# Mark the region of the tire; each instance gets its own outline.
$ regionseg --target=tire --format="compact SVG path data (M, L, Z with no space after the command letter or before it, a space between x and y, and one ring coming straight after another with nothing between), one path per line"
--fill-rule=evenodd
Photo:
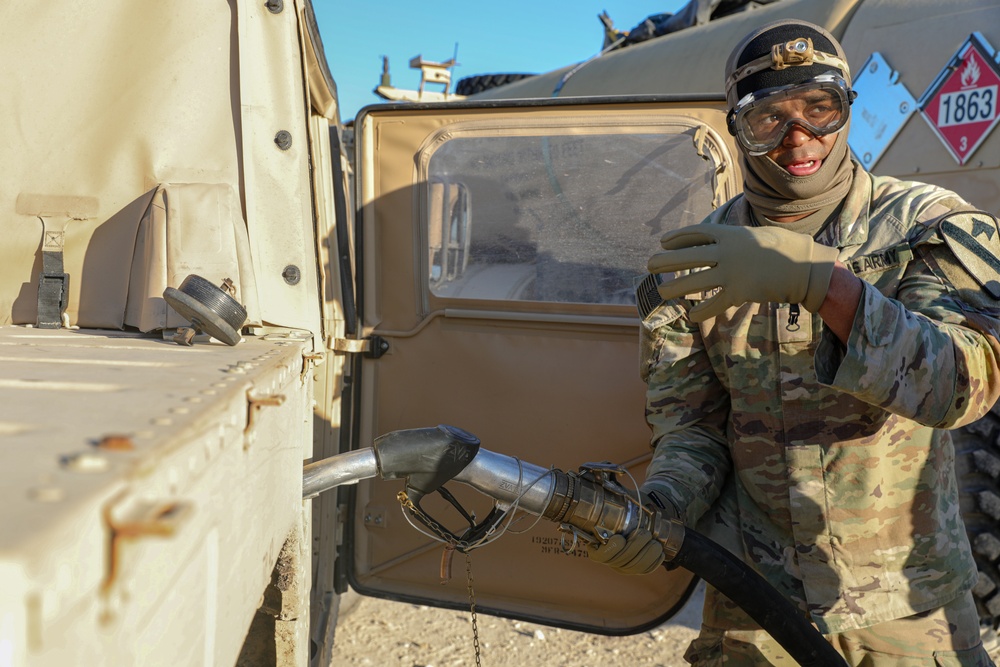
M501 86L535 76L534 74L520 73L503 73L497 74L476 75L462 78L457 83L455 89L455 93L459 95L468 96L483 92L487 90Z
M960 507L979 572L978 580L973 588L984 634L995 640L996 630L1000 620L1000 402L987 415L972 424L952 432L956 455L956 468L960 497Z

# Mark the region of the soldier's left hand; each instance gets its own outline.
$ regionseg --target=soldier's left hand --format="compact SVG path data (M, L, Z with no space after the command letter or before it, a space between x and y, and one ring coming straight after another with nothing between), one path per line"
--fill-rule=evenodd
M728 308L750 302L800 303L810 312L817 312L825 299L839 250L816 242L809 236L778 227L745 227L710 224L700 224L669 232L660 240L664 251L653 255L648 264L649 272L660 273L699 269L689 274L664 282L659 288L660 295L666 300L690 294L720 289L718 293L691 309L688 316L697 323L720 314Z

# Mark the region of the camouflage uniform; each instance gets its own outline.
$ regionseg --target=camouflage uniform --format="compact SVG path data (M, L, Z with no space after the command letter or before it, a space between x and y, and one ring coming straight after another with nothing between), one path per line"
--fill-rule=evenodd
M993 217L975 212L955 194L933 186L874 176L858 168L840 215L817 235L817 241L841 249L840 260L865 282L861 302L846 348L816 316L795 305L746 303L698 326L684 316L688 302L670 301L643 311L641 374L647 383L647 419L653 432L654 455L646 476L669 480L671 498L692 526L703 516L711 523L733 522L730 547L809 616L823 634L844 633L941 607L966 594L977 575L959 508L953 447L947 430L973 422L991 408L999 392L1000 289L986 254L1000 238ZM705 222L712 224L753 225L749 206L742 194L716 210ZM966 256L960 263L951 249L963 231L979 245L980 266ZM727 478L736 517L715 512ZM719 625L741 622L717 617ZM947 240L941 226L953 231Z

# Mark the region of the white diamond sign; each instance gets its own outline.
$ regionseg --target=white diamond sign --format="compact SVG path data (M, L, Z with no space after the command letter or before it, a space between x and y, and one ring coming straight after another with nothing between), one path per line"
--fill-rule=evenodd
M892 70L880 52L873 52L853 82L851 87L859 94L852 107L852 125L849 137L849 146L865 168L870 170L880 158L910 117L917 109L917 103L907 88L899 79L899 73Z

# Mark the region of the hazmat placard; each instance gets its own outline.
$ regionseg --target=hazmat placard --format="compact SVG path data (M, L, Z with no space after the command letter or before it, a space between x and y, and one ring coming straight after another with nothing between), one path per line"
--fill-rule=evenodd
M964 164L987 137L1000 119L1000 109L998 105L998 92L1000 88L1000 70L995 59L995 51L980 33L973 33L952 58L921 98L919 104L923 116L959 164Z

